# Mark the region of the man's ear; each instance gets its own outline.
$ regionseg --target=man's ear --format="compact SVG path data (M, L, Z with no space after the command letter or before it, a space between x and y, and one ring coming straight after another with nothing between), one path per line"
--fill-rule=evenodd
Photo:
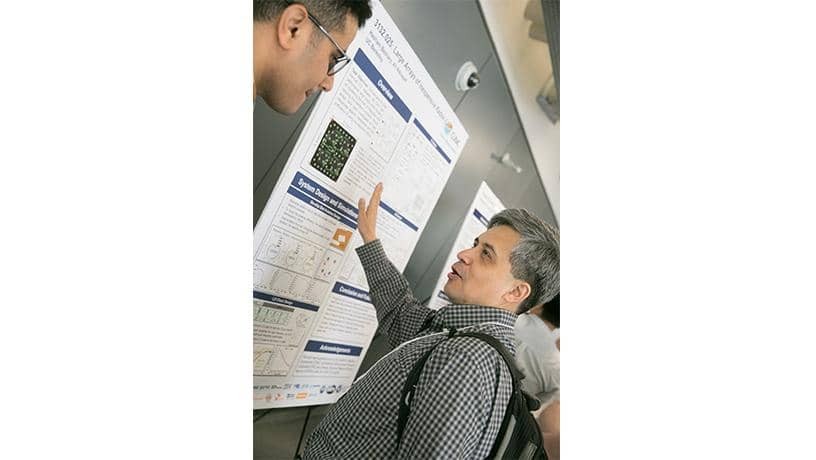
M531 286L525 281L515 280L512 288L506 292L503 296L503 300L511 304L517 305L524 301L531 293Z
M278 38L278 42L281 47L288 50L294 47L298 44L298 39L305 36L306 32L304 29L306 22L309 22L308 14L306 8L300 4L291 4L279 16L276 29L276 34Z

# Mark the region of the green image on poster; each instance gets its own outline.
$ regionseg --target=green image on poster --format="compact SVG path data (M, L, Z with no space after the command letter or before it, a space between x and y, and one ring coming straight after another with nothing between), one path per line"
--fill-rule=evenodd
M356 143L356 139L334 120L331 120L310 162L313 167L331 179L336 182L340 175Z

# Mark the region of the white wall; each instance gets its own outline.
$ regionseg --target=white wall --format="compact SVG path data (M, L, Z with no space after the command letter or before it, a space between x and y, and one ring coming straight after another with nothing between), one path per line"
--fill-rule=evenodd
M516 106L545 190L549 198L556 219L560 222L560 123L553 125L538 104L535 98L551 72L549 51L546 43L531 39L527 36L530 22L524 18L524 11L528 0L479 0L489 30Z

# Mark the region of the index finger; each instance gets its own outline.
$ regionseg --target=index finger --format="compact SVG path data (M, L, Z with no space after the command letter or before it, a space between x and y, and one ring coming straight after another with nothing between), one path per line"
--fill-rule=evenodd
M368 209L369 211L373 209L375 213L379 206L381 196L383 189L383 185L381 181L375 188L370 201Z

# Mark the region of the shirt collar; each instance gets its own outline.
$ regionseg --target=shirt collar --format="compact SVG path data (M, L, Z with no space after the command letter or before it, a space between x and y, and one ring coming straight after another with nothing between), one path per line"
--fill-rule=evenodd
M431 328L435 330L449 329L451 328L458 329L486 322L498 323L513 328L517 318L516 314L500 308L465 304L457 305L455 304L446 306L440 309L434 317L431 323Z

